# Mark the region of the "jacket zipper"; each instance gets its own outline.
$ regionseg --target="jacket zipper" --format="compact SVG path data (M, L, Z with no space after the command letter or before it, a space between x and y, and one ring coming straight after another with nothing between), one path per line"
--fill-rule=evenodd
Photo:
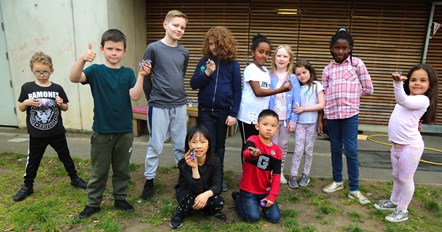
M212 101L212 107L211 111L214 111L214 103L217 90L218 77L219 73L219 68L221 67L217 67L217 72L215 82L215 86L214 93ZM218 60L218 66L220 65L219 58Z

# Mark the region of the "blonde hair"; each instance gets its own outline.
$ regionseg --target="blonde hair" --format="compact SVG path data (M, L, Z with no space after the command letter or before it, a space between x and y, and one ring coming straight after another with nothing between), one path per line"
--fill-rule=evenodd
M293 63L293 53L291 47L288 45L279 45L274 51L273 53L272 62L271 61L272 68L271 72L274 73L276 70L276 66L275 61L277 52L281 49L285 49L289 54L290 58L289 59L289 63L286 69L286 70L289 74L292 73Z
M30 61L30 68L32 69L35 62L36 64L36 62L46 65L48 65L52 70L53 68L52 58L48 55L40 51L35 53L34 54Z
M188 18L186 14L185 14L180 11L176 10L172 10L167 13L164 21L169 22L174 18L176 17L180 17L185 19L186 23L188 22Z

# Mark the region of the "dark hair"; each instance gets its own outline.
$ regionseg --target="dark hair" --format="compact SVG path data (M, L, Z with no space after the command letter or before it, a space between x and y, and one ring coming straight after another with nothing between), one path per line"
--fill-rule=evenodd
M209 41L212 40L215 44L216 55L220 60L224 62L228 62L236 59L237 53L237 44L231 32L227 27L221 26L216 26L209 29L205 36L203 44L202 54L207 58L210 56L214 56L210 50L209 45Z
M314 84L315 86L315 82L314 82L317 78L316 79L316 74L315 70L311 64L306 60L301 60L297 61L294 67L293 72L294 74L296 69L296 68L303 67L309 71L310 73L310 78L306 83L308 86L308 91ZM300 85L304 85L301 83L300 81ZM313 92L312 93L313 95Z
M126 37L124 34L124 33L117 29L110 29L103 33L101 40L101 45L103 48L106 41L119 42L123 42L124 44L124 49L126 49Z
M429 87L425 95L430 99L430 104L425 113L422 117L423 123L434 123L436 119L437 106L438 96L438 78L437 74L435 70L432 66L428 64L422 63L423 64L418 64L411 68L407 74L407 78L404 82L403 86L406 93L408 95L410 94L409 83L410 78L413 73L417 70L422 70L426 71L428 76L429 82Z
M270 116L275 117L279 122L279 117L277 113L274 111L270 109L266 109L262 110L258 116L258 122L264 117Z
M209 165L213 165L213 158L211 144L211 138L208 130L205 126L201 125L197 125L190 128L187 133L185 141L185 150L186 152L190 149L189 144L189 143L192 139L192 138L198 134L200 134L205 138L208 140L208 149L206 153L206 163Z
M251 51L255 51L255 50L259 45L259 44L263 42L269 44L270 48L271 46L271 45L270 41L266 38L267 37L259 33L257 33L252 39Z
M343 39L347 41L351 47L351 48L353 48L354 42L354 41L351 35L347 29L345 28L341 28L339 29L338 29L334 36L333 35L330 42L330 46L334 46L334 45L339 39ZM353 66L352 59L352 55L353 49L350 49L352 50L349 52L350 60L350 61ZM335 58L331 50L330 52L331 54L333 58Z

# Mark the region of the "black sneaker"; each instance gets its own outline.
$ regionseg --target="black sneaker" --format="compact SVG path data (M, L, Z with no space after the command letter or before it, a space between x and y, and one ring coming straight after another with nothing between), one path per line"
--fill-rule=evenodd
M149 180L146 180L141 197L144 200L149 200L153 198L154 196L154 190L153 179Z
M27 197L33 193L33 189L32 187L24 186L16 193L16 194L13 198L14 201L18 202L23 200Z
M181 213L178 209L176 209L172 218L171 217L170 227L173 229L178 229L182 227L183 226L183 222L184 218Z
M226 221L226 215L220 211L221 212L217 212L214 216L216 218L222 221Z
M87 184L84 180L79 177L78 177L73 180L71 180L71 185L76 188L86 189L87 185Z
M119 210L129 212L134 212L134 207L125 200L115 200L114 207Z
M99 207L95 207L87 206L82 210L84 211L81 211L79 215L80 219L84 219L90 217L92 215L101 211L101 208Z
M236 202L237 198L239 197L240 193L236 191L233 191L231 195L232 195L233 200Z

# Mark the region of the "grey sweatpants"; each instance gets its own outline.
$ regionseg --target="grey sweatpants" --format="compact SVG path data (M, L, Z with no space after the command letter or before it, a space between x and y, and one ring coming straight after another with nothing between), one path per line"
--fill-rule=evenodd
M162 153L164 141L170 136L173 147L173 151L176 163L184 157L184 147L187 130L187 106L185 105L179 107L166 109L149 106L148 115L149 139L145 162L145 176L148 180L155 178L156 172L158 165L159 157Z

